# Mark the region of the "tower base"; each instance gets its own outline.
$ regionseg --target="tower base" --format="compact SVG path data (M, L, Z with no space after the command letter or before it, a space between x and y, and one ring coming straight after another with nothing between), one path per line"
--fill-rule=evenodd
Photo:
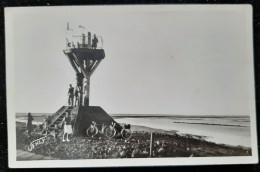
M108 115L101 107L97 106L79 106L78 111L76 115L74 120L73 131L74 136L87 136L86 131L89 128L93 121L97 123L97 127L100 129L102 126L102 124L109 126L112 122L116 123L116 130L120 131L121 130L121 126L115 122L113 118Z

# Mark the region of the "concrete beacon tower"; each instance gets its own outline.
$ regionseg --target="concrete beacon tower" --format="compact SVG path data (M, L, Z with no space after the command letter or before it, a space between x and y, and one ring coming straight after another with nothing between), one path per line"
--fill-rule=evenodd
M54 128L55 125L60 126L62 125L62 120L66 113L72 114L73 120L72 126L74 136L86 136L86 129L90 126L92 121L94 121L98 124L102 124L109 125L114 121L116 124L116 129L120 131L121 126L115 122L101 107L97 106L89 106L90 92L90 79L94 72L105 57L105 53L103 49L103 42L102 37L94 35L92 36L90 32L87 33L87 35L83 32L79 35L72 35L71 39L66 38L66 49L63 51L74 70L76 75L76 83L75 90L77 90L79 94L79 99L76 106L62 106L57 112L52 115L52 120L50 124L50 128ZM69 24L67 24L67 30L73 30L69 28ZM79 26L80 28L84 28L83 26ZM96 126L99 127L99 125Z
M101 37L93 36L92 37L90 32L88 32L88 36L87 36L83 33L79 36L73 36L76 37L81 38L82 42L69 42L68 38L67 40L67 48L63 51L65 55L66 55L76 74L77 81L76 85L78 86L75 88L79 90L80 97L79 95L79 101L78 105L81 106L89 106L90 86L90 79L92 75L98 66L105 57L105 53L102 47L102 42L103 42ZM95 40L94 39L98 40L98 45L96 42L96 45L92 45L92 40ZM86 44L86 40L87 38L88 42Z

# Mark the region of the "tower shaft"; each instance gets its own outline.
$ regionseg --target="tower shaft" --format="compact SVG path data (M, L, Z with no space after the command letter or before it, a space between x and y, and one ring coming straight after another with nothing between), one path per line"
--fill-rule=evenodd
M74 41L68 44L67 42L67 45L73 45L70 47L66 47L68 48L64 50L64 53L67 57L73 68L76 73L77 79L77 85L76 89L78 89L79 93L79 103L77 103L81 106L89 106L90 88L90 80L91 76L94 72L102 60L105 56L104 50L101 48L92 47L91 40L91 34L92 33L88 32L88 36L87 40L85 35L86 34L82 34L82 45L78 42L76 43L77 47L73 46L75 45ZM88 42L86 45L86 39Z

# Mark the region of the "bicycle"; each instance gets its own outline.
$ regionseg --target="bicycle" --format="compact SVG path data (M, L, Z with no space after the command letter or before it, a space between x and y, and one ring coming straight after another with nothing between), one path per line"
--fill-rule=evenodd
M125 139L130 139L132 135L132 132L130 128L130 125L122 125L122 128L120 132L117 131L115 127L116 125L116 123L112 122L112 123L109 127L103 124L96 124L93 120L92 124L86 131L87 136L92 137L92 138L98 134L99 133L103 134L109 138L113 138L114 137L119 133ZM100 129L96 126L98 125L102 125L101 131Z
M98 133L104 134L105 136L105 131L107 127L107 126L103 124L98 124L94 122L92 122L92 124L86 131L87 136L92 137L96 136ZM100 129L96 126L98 125L102 125L101 130L98 130Z
M106 129L105 135L110 138L116 137L115 136L119 133L120 133L121 136L125 139L130 139L132 135L132 132L130 128L130 124L128 125L122 125L122 130L119 132L115 129L115 127L116 123L111 122L113 123Z
M112 124L106 129L105 134L107 137L111 138L116 137L114 136L118 133L117 132L115 128L115 124L117 124L112 122Z
M130 139L132 135L132 132L130 128L130 124L126 125L123 125L123 129L121 131L121 136L125 139Z

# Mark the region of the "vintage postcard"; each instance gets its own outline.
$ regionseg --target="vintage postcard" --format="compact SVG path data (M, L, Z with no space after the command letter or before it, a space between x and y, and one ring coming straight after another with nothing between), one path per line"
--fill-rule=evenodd
M98 167L141 166L226 164L250 164L258 162L256 124L252 24L252 7L248 5L127 5L123 6L83 6L37 7L15 7L5 8L7 99L8 137L9 168L56 167Z

